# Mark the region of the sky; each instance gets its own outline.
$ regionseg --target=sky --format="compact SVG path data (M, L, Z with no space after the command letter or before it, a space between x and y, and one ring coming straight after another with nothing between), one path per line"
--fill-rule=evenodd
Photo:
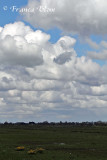
M40 122L47 121L51 122L68 121L75 122L90 121L107 121L107 8L107 0L37 0L0 0L0 122L8 121L9 122L27 122L31 121Z

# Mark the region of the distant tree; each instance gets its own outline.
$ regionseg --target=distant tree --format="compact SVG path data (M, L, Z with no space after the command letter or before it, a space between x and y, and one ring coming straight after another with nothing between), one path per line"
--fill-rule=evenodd
M35 125L35 122L31 121L33 122L29 122L30 125Z
M48 121L44 121L43 124L44 125L49 124Z
M6 121L5 120L4 125L8 125L8 122Z

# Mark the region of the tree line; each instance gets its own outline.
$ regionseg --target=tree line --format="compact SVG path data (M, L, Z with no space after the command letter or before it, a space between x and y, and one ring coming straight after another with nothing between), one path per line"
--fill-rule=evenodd
M34 122L32 121L27 123L25 122L18 122L12 123L14 122L7 122L7 121L3 123L0 123L0 125L13 125L17 126L22 125L29 125L34 126L32 125L37 126L35 125L39 126L37 125L41 126L43 125L47 126L45 125L52 126L107 126L107 122L103 122L101 121L93 122L94 121L90 122L86 121L88 122L66 122L68 121L64 122L60 121L61 122L50 122L46 121L40 122Z

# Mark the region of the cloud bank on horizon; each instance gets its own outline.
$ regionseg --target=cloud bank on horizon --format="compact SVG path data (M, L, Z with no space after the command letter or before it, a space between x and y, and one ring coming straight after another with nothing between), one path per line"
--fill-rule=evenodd
M0 27L0 100L0 116L3 120L18 121L42 121L46 120L51 121L71 121L102 120L106 120L107 106L107 65L101 65L97 62L93 61L94 59L107 61L107 41L103 37L98 45L98 41L94 41L89 37L92 35L97 35L106 36L107 21L106 23L107 15L107 2L104 0L101 1L97 0L81 0L77 2L77 0L42 0L38 1L30 0L28 2L27 8L43 6L47 6L47 8L56 8L54 13L40 12L35 9L35 13L21 13L24 20L28 22L37 29L33 30L30 25L27 25L23 22L19 21L5 25L4 27ZM75 45L76 46L78 38L72 36L76 34L83 38L84 40L92 49L91 51L87 49L87 55L78 56ZM58 27L64 33L60 38L53 43L50 40L52 35L42 30Z

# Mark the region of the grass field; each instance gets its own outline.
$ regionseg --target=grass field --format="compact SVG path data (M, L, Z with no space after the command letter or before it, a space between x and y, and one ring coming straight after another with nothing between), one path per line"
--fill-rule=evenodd
M61 126L57 127L49 126L38 126L40 127L32 126L1 126L0 129L0 160L107 160L107 127L97 126L87 127L71 126ZM45 149L43 153L38 153L30 155L27 152L31 149L36 149L37 147L41 147ZM16 146L22 146L26 147L24 151L16 151Z

